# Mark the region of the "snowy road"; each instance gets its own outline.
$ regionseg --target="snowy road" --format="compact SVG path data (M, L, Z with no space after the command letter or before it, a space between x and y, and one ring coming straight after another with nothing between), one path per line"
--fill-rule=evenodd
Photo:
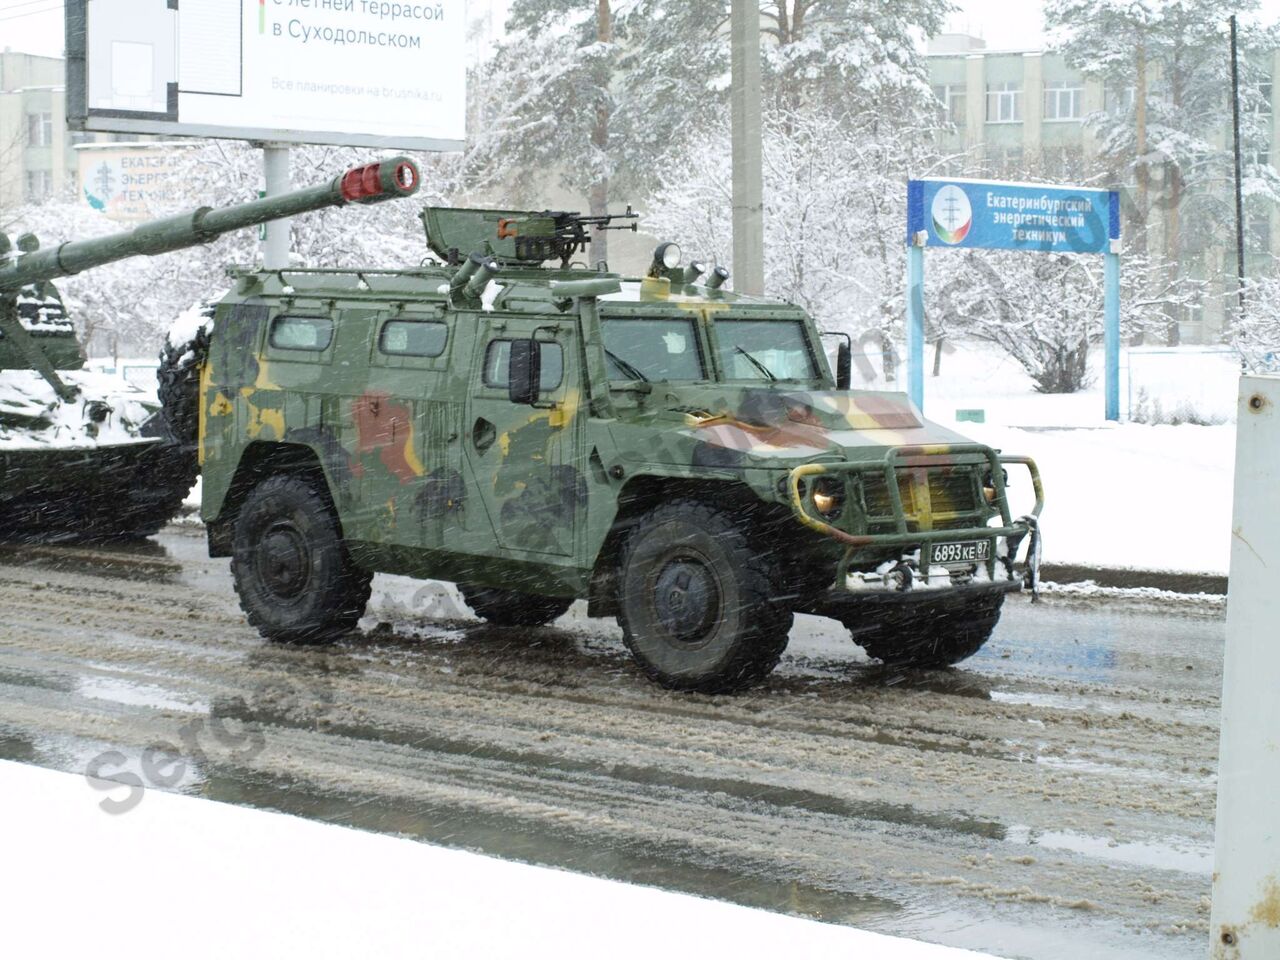
M155 542L132 548L0 547L0 757L118 779L131 775L150 785L756 905L895 934L1040 960L1203 956L1206 939L1223 621L1216 610L1051 598L1035 608L1014 597L989 647L958 671L892 675L868 663L842 630L825 621L800 617L780 673L749 695L715 698L667 693L645 682L626 659L616 628L572 612L551 629L522 632L490 628L456 614L451 595L437 586L379 577L363 634L333 648L268 647L242 621L223 561L208 561L198 531L170 529ZM123 785L105 793L84 784L85 805L146 803Z

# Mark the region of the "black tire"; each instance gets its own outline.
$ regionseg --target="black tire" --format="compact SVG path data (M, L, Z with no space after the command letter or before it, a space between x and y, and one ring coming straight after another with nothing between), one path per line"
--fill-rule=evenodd
M209 333L206 327L200 327L192 338L182 343L172 344L167 339L160 353L157 374L158 397L161 405L162 433L168 441L190 452L194 463L198 439L200 396L199 391L200 373L207 358L210 344ZM205 303L201 310L202 317L212 319L217 304Z
M315 481L296 475L279 475L261 482L250 492L236 519L231 565L235 589L249 622L268 640L296 643L321 643L331 641L352 630L364 612L370 595L371 574L354 566L347 552L330 501Z
M573 603L573 599L525 594L501 589L458 584L464 600L477 616L491 623L506 626L539 626L548 624L563 615Z
M862 622L850 619L844 622L855 632L853 638L871 657L881 660L886 666L901 667L936 668L951 666L973 656L987 642L1000 618L1004 595L944 604L910 604L879 621L873 629L861 633Z
M777 600L765 552L755 549L731 514L699 501L679 500L655 508L637 523L623 551L619 576L619 620L625 643L646 675L666 688L719 694L743 689L762 680L775 668L785 649L793 612Z

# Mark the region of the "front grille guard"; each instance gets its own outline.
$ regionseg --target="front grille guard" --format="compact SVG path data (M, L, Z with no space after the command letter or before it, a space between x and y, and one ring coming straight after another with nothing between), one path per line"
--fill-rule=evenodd
M907 445L888 448L881 461L804 464L791 470L786 481L791 509L802 524L845 545L846 550L837 574L842 584L860 549L892 546L920 546L921 564L927 566L926 558L931 545L936 542L1007 537L1007 556L1011 562L1024 538L1035 529L1044 503L1041 479L1036 463L1029 457L1002 455L982 444ZM994 505L999 509L1002 525L910 531L897 480L897 468L903 459L953 458L978 455L987 461L996 494ZM883 476L890 501L895 532L886 534L852 534L823 520L806 509L802 483L806 478L827 475L870 474L879 472ZM1036 499L1035 506L1030 514L1015 520L1010 513L1004 478L1004 466L1023 465L1029 470ZM987 561L988 574L994 580L998 558L995 550ZM1028 556L1028 564L1035 568L1037 557ZM1037 570L1029 571L1033 584ZM933 464L927 462L919 465L927 468Z

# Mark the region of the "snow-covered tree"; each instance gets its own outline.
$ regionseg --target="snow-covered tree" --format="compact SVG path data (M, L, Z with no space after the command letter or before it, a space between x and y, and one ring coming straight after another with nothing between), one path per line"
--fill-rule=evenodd
M1271 268L1261 275L1250 278L1245 287L1245 308L1232 326L1230 333L1232 345L1239 354L1244 368L1253 373L1275 373L1280 370L1280 260L1273 259Z
M665 162L679 148L707 149L723 128L728 109L730 58L728 0L514 0L507 41L477 79L484 94L507 107L486 129L475 131L467 165L473 184L482 189L513 188L518 197L531 200L553 182L588 196L592 214L604 213L615 192L639 201L671 177ZM781 118L801 117L815 106L839 122L874 105L886 122L900 115L903 101L922 102L929 94L917 37L941 29L949 0L906 0L889 6L877 0L770 0L761 4L763 64L766 100ZM592 253L604 256L599 243Z
M913 128L910 117L890 125L874 114L838 118L817 106L804 111L768 110L764 126L765 266L769 294L802 305L823 327L888 343L901 329L904 301L906 179L910 175L928 175L941 161L932 151L927 118L920 112ZM681 243L689 255L731 267L731 161L727 123L719 122L701 143L678 145L660 164L664 174L651 200L646 230Z
M1131 176L1136 187L1125 212L1132 249L1140 254L1159 254L1163 274L1152 282L1177 284L1187 259L1212 238L1232 247L1231 143L1220 140L1224 121L1229 116L1230 62L1225 22L1231 14L1257 10L1258 0L1048 0L1044 12L1057 49L1082 73L1105 83L1108 108L1087 119L1100 138L1101 156L1108 162L1113 182L1125 184ZM1242 139L1246 165L1246 191L1254 205L1268 206L1280 201L1280 178L1269 164L1256 161L1269 147L1271 117L1262 89L1270 74L1260 64L1276 46L1276 32L1248 23L1241 23ZM1148 231L1158 211L1163 239L1162 250L1150 250ZM1176 318L1171 315L1165 328L1169 342L1178 342ZM1183 222L1194 223L1194 231L1184 230Z
M1091 347L1103 338L1103 265L1095 255L1029 253L1021 251L970 250L933 258L928 295L946 329L972 339L992 343L1016 360L1033 380L1036 390L1043 393L1073 393L1089 384L1088 358ZM1149 273L1139 258L1131 258L1122 276L1121 333L1129 338L1163 324L1166 311L1202 297L1203 285L1183 278L1153 289L1148 284Z

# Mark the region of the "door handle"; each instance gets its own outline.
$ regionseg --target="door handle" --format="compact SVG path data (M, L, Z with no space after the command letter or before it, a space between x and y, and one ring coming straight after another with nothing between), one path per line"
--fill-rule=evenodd
M478 418L473 425L471 433L472 443L479 453L483 454L492 446L497 437L496 426L484 418Z

